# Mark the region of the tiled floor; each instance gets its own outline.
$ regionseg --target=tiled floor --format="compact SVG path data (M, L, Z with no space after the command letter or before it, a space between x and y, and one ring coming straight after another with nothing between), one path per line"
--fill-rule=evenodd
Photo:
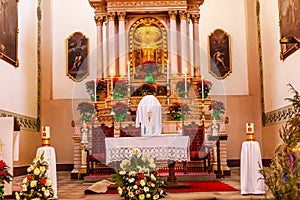
M58 184L57 182L58 188L58 199L61 200L67 199L78 200L86 199L84 200L123 200L116 194L107 194L85 195L84 190L90 185L86 185L83 180L78 180L70 179L70 172L58 172L57 174ZM170 200L197 200L216 199L225 200L225 199L229 200L248 199L271 199L271 195L267 192L267 196L263 195L241 195L239 190L234 192L212 192L176 193L168 193L167 197L163 199ZM231 168L231 176L226 177L223 179L218 179L225 183L230 185L240 190L240 185L239 168ZM21 183L22 177L16 177L14 183L15 187Z

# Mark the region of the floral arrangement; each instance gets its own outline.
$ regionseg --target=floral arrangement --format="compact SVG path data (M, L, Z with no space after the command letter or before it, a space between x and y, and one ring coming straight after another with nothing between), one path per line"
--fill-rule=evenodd
M187 104L177 102L173 102L170 106L167 107L167 111L168 110L171 117L175 120L181 120L183 116L184 115L189 114L189 113L191 110Z
M152 61L148 61L144 63L141 66L141 70L142 74L141 72L142 77L146 76L144 75L150 73L154 75L154 77L157 73L159 68L159 66L156 62Z
M154 94L156 90L156 88L154 84L150 83L144 83L140 88L141 91L143 96L149 94Z
M12 179L12 175L9 173L8 169L9 171L9 166L7 166L7 164L2 160L0 160L0 199L4 198L3 197L4 191L4 186L5 182L9 184Z
M220 114L224 114L225 112L225 107L223 102L215 100L212 100L209 106L209 110L211 110L212 111L211 116L217 120L221 119L220 118Z
M185 81L187 80L183 79L178 81L177 80L176 87L176 88L179 92L179 96L181 97L185 97L185 92L186 92L191 89L189 88L191 87L189 83ZM185 84L187 88L186 87L187 91L185 91L185 90Z
M115 112L114 119L118 122L120 122L125 120L126 119L126 115L128 108L127 104L122 102L116 102L112 107L114 114Z
M122 161L120 165L121 170L117 170L117 173L112 175L113 180L115 181L118 186L118 194L126 200L142 199L149 200L154 200L162 198L166 195L165 183L157 178L156 165L153 158L148 158L146 154L141 153L140 149L132 149L132 156L130 160L127 159Z
M208 95L208 94L212 88L212 84L211 82L207 80L203 80L203 85L204 97L205 99ZM196 85L197 87L198 94L199 94L201 98L202 96L202 80L199 80Z
M22 189L20 193L16 193L16 199L18 200L23 199L27 200L32 199L48 199L54 196L54 191L51 185L51 181L49 177L46 174L49 165L48 161L44 157L44 151L43 153L35 158L34 157L33 163L27 169L28 174L23 180L22 185Z
M125 97L128 91L128 81L126 80L121 80L117 79L115 83L114 81L114 99L119 99L124 97L124 95Z
M94 105L88 102L82 102L78 104L77 109L82 116L82 120L85 121L90 121L91 117L94 112Z

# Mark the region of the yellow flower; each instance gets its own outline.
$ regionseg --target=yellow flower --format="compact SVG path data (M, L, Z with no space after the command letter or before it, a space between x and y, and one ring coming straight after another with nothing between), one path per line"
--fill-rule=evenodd
M130 197L134 197L134 193L133 192L129 192L128 195Z
M46 186L50 186L51 184L51 180L49 179L47 179L45 185Z
M140 194L139 197L140 200L144 200L145 199L145 195L144 194Z
M26 176L23 180L23 184L26 184L28 180L27 181L27 177Z
M30 187L32 188L37 186L37 182L38 181L34 180L30 182Z
M41 172L45 172L46 171L46 167L45 166L41 166L40 169Z
M31 165L29 165L31 166L27 168L27 172L29 173L35 169L35 166Z
M46 197L50 196L50 192L47 188L44 192L44 196Z
M146 199L147 197L149 199L151 196L150 192L149 194L148 192L146 195Z
M137 148L133 148L131 151L131 154L136 155L140 154L141 152L141 150Z
M145 180L141 180L140 182L141 186L145 186L146 183Z
M34 169L34 174L37 175L39 175L40 174L40 170L37 168Z
M154 200L159 199L159 195L157 194L153 196L153 198Z

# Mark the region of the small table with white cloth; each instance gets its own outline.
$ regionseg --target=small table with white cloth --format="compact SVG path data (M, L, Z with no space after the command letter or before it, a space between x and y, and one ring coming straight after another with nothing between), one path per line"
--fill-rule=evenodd
M50 178L51 184L54 191L54 198L57 198L57 182L56 165L56 157L55 150L53 147L49 146L42 146L44 147L39 147L37 150L36 155L39 156L44 152L44 158L48 160L49 160L49 169L47 170L47 174Z
M256 141L246 141L242 144L240 169L241 189L241 194L263 194L265 193L264 188L264 182L262 174L259 173L260 167L261 166L262 168L262 162L260 148L259 143Z
M152 137L125 137L105 138L106 152L106 164L114 162L122 161L125 159L130 159L131 155L131 151L133 148L137 148L141 150L141 152L146 154L147 156L152 157L156 160L169 161L169 173L168 182L176 182L175 170L174 169L175 165L175 161L190 161L190 154L189 150L190 142L190 138L187 136L154 136Z

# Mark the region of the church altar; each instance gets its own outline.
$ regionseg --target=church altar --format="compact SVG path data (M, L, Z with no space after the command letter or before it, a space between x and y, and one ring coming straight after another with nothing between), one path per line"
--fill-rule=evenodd
M99 155L99 161L104 162L103 138L109 143L131 140L122 136L139 138L143 133L142 131L150 131L139 121L138 110L139 103L146 95L153 95L161 107L161 128L155 131L156 135L166 135L179 134L178 138L184 138L184 128L197 127L204 127L203 132L199 133L196 128L194 134L190 135L190 144L197 144L199 149L204 142L209 142L211 146L215 146L216 141L207 141L208 136L212 134L212 121L209 109L212 101L209 91L211 86L200 73L200 57L191 55L200 55L199 32L200 7L204 1L155 1L155 3L146 1L121 1L117 2L110 0L89 0L90 5L95 9L95 17L97 36L97 77L86 85L91 98L90 102L95 108L95 112L91 121L86 122L88 130L83 145L81 135L82 121L75 123L74 144L74 169L75 173L88 167L89 164L84 157L84 152L88 151L91 155ZM226 146L227 137L224 118L216 121L220 127L217 133L224 139L220 140L220 160L223 170L229 170L227 165ZM185 105L189 108L186 113L180 110L176 119L170 113L169 107L174 103L180 105ZM92 130L100 126L106 129L96 135ZM216 156L213 156L213 164L217 163ZM106 35L115 36L103 38L104 30ZM157 137L150 137L146 139L153 140ZM193 46L187 41L193 40ZM109 153L107 159L113 159ZM187 29L192 22L191 30ZM201 137L194 137L200 133ZM101 141L98 140L101 133ZM180 156L189 155L184 153Z

